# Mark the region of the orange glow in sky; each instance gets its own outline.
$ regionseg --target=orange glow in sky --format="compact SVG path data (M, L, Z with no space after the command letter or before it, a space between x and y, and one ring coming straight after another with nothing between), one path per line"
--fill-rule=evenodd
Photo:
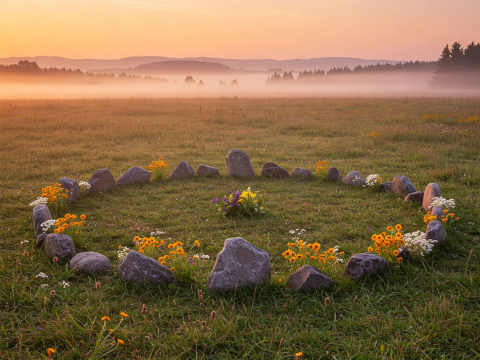
M0 57L48 55L75 58L117 58L148 55L179 57L265 58L282 59L343 56L370 59L408 60L436 60L445 44L460 41L464 46L473 41L480 42L480 0L264 0L40 0L0 0Z

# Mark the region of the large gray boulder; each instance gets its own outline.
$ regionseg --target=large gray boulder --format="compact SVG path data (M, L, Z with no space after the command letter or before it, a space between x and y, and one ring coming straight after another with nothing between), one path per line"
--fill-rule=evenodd
M178 164L172 172L169 177L171 179L178 179L189 178L194 176L194 171L192 167L187 162L183 160Z
M304 265L297 270L288 277L287 283L298 291L319 290L325 287L329 287L333 286L333 280L328 276L315 267L308 265Z
M105 256L99 253L93 252L83 252L74 256L71 260L69 265L72 270L76 273L97 274L95 275L107 273L111 270L112 265L109 259Z
M404 196L404 197L411 193L416 192L416 188L415 187L411 182L408 177L399 175L394 178L391 190L395 195Z
M357 171L353 171L341 179L341 181L343 184L355 186L362 186L366 185L366 181L362 178L360 173Z
M272 162L268 162L264 164L262 168L261 175L263 175L270 178L286 178L290 177L290 175L288 171L284 168Z
M133 282L139 284L147 282L151 284L164 283L172 283L175 275L165 266L160 264L160 262L135 251L131 250L120 262L118 269L118 274L120 279L127 282Z
M244 151L238 149L234 149L230 150L226 158L226 175L230 176L243 178L256 176L248 154Z
M57 257L59 261L68 260L75 256L76 253L73 241L71 237L65 234L60 233L56 234L52 233L47 235L44 242L44 249L47 255L51 258Z
M296 177L304 179L310 179L312 176L312 172L307 169L296 167L295 167L292 172L291 175L292 177Z
M69 177L63 177L59 180L59 184L60 182L62 188L68 190L68 203L72 203L76 201L80 198L81 190L79 184L76 180L68 178Z
M219 171L217 168L203 164L200 164L198 167L196 172L197 176L206 177L217 176L219 175Z
M207 285L208 289L218 292L223 292L235 289L237 286L242 287L252 287L266 283L268 283L271 272L270 258L267 252L256 247L240 237L230 238L225 240L223 249L218 255L213 269L208 279Z
M422 206L427 213L430 209L431 203L432 205L433 198L441 196L441 192L438 184L434 183L429 183L426 187L424 193L423 201Z
M35 236L42 234L42 230L41 225L44 222L48 220L52 220L52 217L49 209L47 205L43 204L38 204L40 205L36 205L33 209L32 216L34 231Z
M147 183L150 179L152 174L148 171L140 167L135 166L130 168L117 179L114 186L129 185L136 183Z
M446 243L447 238L447 234L445 230L441 221L435 220L430 222L427 226L426 230L426 234L425 236L427 240L436 240L436 243L434 243L435 248L436 247L441 246Z
M404 202L408 203L409 202L413 202L422 203L423 201L424 195L424 191L417 191L407 195L404 199Z
M331 167L329 170L328 175L328 179L332 181L337 182L341 180L341 175L339 171L336 167Z
M109 170L105 168L106 169L100 169L94 172L88 182L91 187L87 191L87 195L89 194L101 192L105 192L111 189L115 186L115 180L113 176Z
M378 255L368 252L363 253L359 253L352 256L347 263L344 275L354 280L356 280L365 277L374 275L388 268L388 261Z

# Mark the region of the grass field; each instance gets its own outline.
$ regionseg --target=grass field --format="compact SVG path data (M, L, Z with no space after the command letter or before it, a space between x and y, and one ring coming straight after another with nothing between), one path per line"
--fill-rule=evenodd
M55 359L293 359L299 351L305 359L480 359L480 121L458 121L480 115L480 98L452 99L401 98L397 99L327 98L285 99L220 99L124 99L120 100L0 101L0 359L47 359L47 348L56 349ZM105 254L117 268L118 260L116 252L119 245L132 247L132 239L160 229L166 233L162 239L190 244L197 239L202 245L200 251L212 258L195 264L195 281L174 286L138 286L122 283L115 273L94 278L72 274L64 264L53 263L41 249L34 248L31 201L40 196L42 187L53 184L63 176L87 181L94 170L108 167L116 179L131 166L146 167L159 157L167 160L171 170L183 159L195 168L202 163L220 168L220 177L211 179L168 180L114 189L108 193L85 197L70 206L69 212L88 215L79 252L89 250ZM402 223L405 232L424 230L422 207L404 202L390 193L380 193L330 182L318 174L311 180L272 180L260 177L261 166L270 160L290 170L301 166L314 172L316 161L326 160L344 175L356 169L365 177L376 172L387 182L397 175L407 175L419 191L432 181L438 183L445 198L455 198L455 214L461 218L449 231L448 243L425 258L406 263L377 276L354 283L342 276L342 267L328 272L336 284L331 290L299 294L284 284L293 267L281 256L291 238L289 229L306 229L305 240L321 242L323 248L338 245L348 257L369 247L371 233L383 231L384 226ZM238 235L270 253L272 264L271 284L220 295L206 291L206 281L225 239ZM212 198L250 187L261 193L267 213L263 218L250 220L222 218L210 202ZM250 155L257 177L245 180L225 177L225 157L230 149L243 149ZM205 291L203 305L198 302L197 290ZM35 277L40 271L48 275L48 280ZM215 320L208 319L212 310L217 312ZM104 328L103 315L111 318ZM121 321L120 311L130 315ZM58 283L69 282L65 289ZM96 280L103 285L95 289Z

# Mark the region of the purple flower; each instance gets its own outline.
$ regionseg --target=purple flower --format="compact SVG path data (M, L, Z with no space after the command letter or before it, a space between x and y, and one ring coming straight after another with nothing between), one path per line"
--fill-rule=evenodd
M370 231L370 227L367 227L367 231L371 232Z
M217 196L217 198L215 198L211 201L212 205L213 203L217 203L221 201L220 200Z
M190 258L189 261L189 265L193 265L194 262L193 258Z
M226 211L226 207L223 207L222 210L225 211Z
M179 283L177 281L174 277L173 282L173 284L176 285Z

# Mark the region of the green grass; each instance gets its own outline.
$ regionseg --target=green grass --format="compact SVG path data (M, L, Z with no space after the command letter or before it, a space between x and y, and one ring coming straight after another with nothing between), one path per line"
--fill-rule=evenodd
M304 352L304 359L479 359L480 326L480 221L480 123L457 123L455 119L480 114L480 99L357 99L353 98L259 99L221 99L160 100L150 99L41 101L0 101L0 357L8 359L46 359L46 348L54 348L58 359L116 358L121 359L293 359L296 352ZM160 229L166 232L164 238L191 244L197 239L202 243L201 251L214 259L198 263L194 282L173 287L161 286L138 286L122 283L114 273L96 278L72 274L63 264L53 264L40 249L35 249L29 202L39 196L41 188L66 176L87 181L94 170L109 167L116 179L131 166L145 167L160 156L172 167L185 159L195 168L202 163L220 168L220 177L211 179L168 180L115 189L107 193L87 197L70 206L71 213L88 215L83 234L85 249L104 253L117 267L117 245L132 247L132 238ZM225 176L225 157L230 149L241 148L249 154L257 175L265 162L272 161L290 170L302 166L314 172L316 161L326 159L344 174L357 169L364 177L375 172L387 181L398 175L407 175L420 191L431 181L439 184L444 197L456 200L455 214L462 217L449 232L448 244L425 258L392 269L381 275L354 283L342 276L341 268L330 274L336 284L331 290L302 294L284 285L292 267L281 256L290 238L288 230L299 228L307 229L305 240L317 240L325 247L339 245L348 257L370 246L368 227L378 232L388 225L402 224L405 232L424 230L421 207L406 203L389 193L374 193L368 189L345 187L316 176L311 180L232 179ZM240 236L271 254L272 276L270 285L218 295L206 291L206 281L226 237ZM268 212L264 218L249 220L221 218L210 199L249 186L259 191ZM126 343L117 348L107 330L120 322L120 311L130 314L113 333ZM427 122L420 117L427 114L447 114L441 119ZM198 301L197 290L205 290L203 306ZM104 314L112 319L102 334ZM45 281L34 277L41 271L50 276ZM58 284L64 280L71 284L65 290ZM218 313L214 322L208 318L214 309ZM383 134L379 137L369 137L372 131ZM56 289L56 299L51 298L50 289ZM103 286L95 290L96 280ZM144 303L148 312L140 312Z

